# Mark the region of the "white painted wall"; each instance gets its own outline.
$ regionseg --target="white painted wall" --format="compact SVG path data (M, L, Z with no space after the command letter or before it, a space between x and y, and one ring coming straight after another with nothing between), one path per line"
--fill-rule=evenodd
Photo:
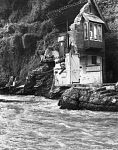
M78 83L80 82L79 78L80 80L80 63L78 55L71 55L71 53L68 53L67 55L66 53L65 64L66 69L60 74L61 70L62 70L60 64L56 65L55 66L54 70L55 80L55 85L64 85Z
M84 59L86 60L82 62L85 62L80 65L81 66L80 77L80 83L83 84L95 83L97 84L102 83L102 58L99 56L97 56L97 64L92 65L91 62L91 56L88 56L88 60L86 57Z

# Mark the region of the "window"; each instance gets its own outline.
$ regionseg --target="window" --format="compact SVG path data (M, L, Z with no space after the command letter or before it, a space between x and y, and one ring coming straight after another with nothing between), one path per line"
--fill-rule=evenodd
M90 40L93 40L93 23L90 23Z
M97 64L97 56L93 56L91 57L92 61L92 64Z
M89 55L87 57L87 66L96 65L98 63L97 60L97 56L93 56Z
M64 33L62 36L61 34L58 38L59 48L59 56L62 57L65 55L65 49L66 41L66 37Z
M88 24L86 23L84 23L84 39L87 40L88 38Z
M89 33L90 39L91 40L101 41L102 43L102 25L100 24L90 22L90 27L89 25L90 30L89 28L90 35Z
M65 39L65 37L63 36L59 36L58 38L58 42L66 40Z
M98 40L97 33L97 24L94 24L94 40Z
M102 25L98 25L98 40L101 41L102 41Z

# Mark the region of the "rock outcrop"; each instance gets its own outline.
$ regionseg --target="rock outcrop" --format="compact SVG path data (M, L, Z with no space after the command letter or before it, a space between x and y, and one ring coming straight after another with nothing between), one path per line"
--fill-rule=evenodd
M71 88L66 90L62 95L62 100L59 101L58 105L59 105L61 109L70 109L75 110L79 109L78 105L79 107L79 101L80 95L79 90L72 87Z
M98 111L118 111L118 93L117 88L113 85L111 86L100 86L99 88L93 87L73 87L67 90L63 93L60 102L59 100L59 105L61 109L83 110L84 109Z
M49 65L45 63L46 64L43 64L38 68L32 71L30 75L27 76L26 81L23 88L21 88L18 92L17 90L16 94L25 95L30 95L43 96L47 97L52 85L53 79L53 70Z

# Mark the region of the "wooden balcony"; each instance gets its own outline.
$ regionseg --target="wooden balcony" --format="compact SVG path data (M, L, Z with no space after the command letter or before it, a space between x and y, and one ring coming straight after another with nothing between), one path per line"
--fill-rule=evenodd
M104 49L104 42L102 41L103 42L97 41L86 40L85 42L84 40L84 50L90 49L91 48L100 50Z

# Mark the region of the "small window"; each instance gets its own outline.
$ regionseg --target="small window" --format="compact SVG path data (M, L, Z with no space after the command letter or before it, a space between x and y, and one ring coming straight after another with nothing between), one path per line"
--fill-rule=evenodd
M92 61L92 64L97 64L97 56L93 56L91 57Z
M98 40L101 41L102 41L102 25L99 24L98 27Z
M84 23L84 39L87 40L88 38L88 27L87 23Z
M92 56L88 55L87 58L87 63L88 67L90 65L96 65L97 63L97 56Z
M97 28L97 24L94 24L94 39L97 40L98 40L98 35Z
M59 36L58 38L58 42L64 41L65 39L65 37L63 36Z
M90 40L93 40L93 23L90 23L90 35L89 33L90 36Z

